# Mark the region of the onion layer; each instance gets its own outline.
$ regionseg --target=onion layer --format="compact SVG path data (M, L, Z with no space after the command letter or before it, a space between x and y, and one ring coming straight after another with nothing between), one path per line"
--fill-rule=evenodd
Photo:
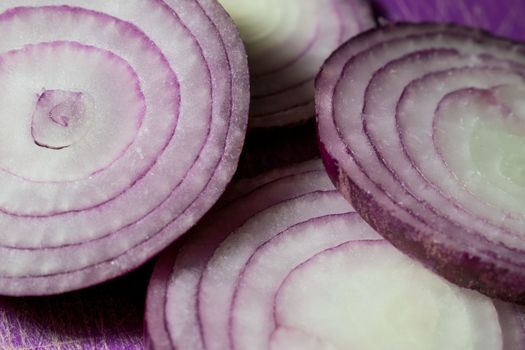
M0 3L0 28L3 37L0 50L0 180L0 294L19 295L53 294L88 286L122 274L138 266L165 247L195 223L217 199L233 174L243 141L247 118L248 96L247 65L243 47L234 25L220 6L212 1L128 1L124 2L93 1L15 0Z
M325 164L337 186L367 221L398 248L418 258L450 280L462 286L477 289L489 295L516 301L524 301L525 289L525 177L522 164L525 159L525 109L521 101L525 95L524 73L525 47L466 27L427 24L411 25L399 24L371 31L348 42L335 52L326 63L316 81L316 96L319 137Z
M250 111L250 126L254 128L264 128L295 124L313 117L314 113L313 92L313 80L325 58L344 41L360 32L373 26L374 22L369 4L364 1L352 0L219 0L232 17L238 27L248 52L252 85L252 97Z
M164 253L157 263L148 292L146 316L146 338L150 349L345 349L356 348L393 349L436 349L453 348L484 350L510 350L524 347L524 330L520 323L521 311L509 304L497 303L476 292L460 288L448 282L397 251L363 221L329 183L328 177L309 165L284 170L280 178L274 173L232 188L225 206L209 215L193 231L186 242Z

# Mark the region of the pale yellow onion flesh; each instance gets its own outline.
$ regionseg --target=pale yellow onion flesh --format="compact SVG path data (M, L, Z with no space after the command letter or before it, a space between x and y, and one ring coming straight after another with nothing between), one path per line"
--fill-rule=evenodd
M319 338L329 340L337 349L404 350L431 350L454 349L477 350L502 348L501 330L496 311L491 301L477 293L460 289L429 271L383 241L350 243L321 253L299 267L288 276L276 297L276 316L279 326L295 328Z
M320 66L333 50L350 37L374 25L369 4L361 1L347 0L219 0L232 17L239 29L248 53L252 85L252 98L250 112L250 124L252 128L291 125L313 117L313 80Z
M436 142L446 163L454 174L464 183L471 192L475 193L484 201L515 215L525 215L525 120L522 116L524 111L512 110L507 106L497 103L496 97L497 91L501 88L495 88L494 95L492 91L482 90L474 91L468 96L451 95L442 100L437 116L436 129ZM516 92L524 89L506 84L505 90ZM455 119L452 124L449 119ZM457 141L451 142L454 137Z

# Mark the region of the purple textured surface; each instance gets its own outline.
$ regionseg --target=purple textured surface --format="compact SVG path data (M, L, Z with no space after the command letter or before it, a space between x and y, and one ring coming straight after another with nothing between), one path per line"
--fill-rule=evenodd
M111 350L124 349L143 349L142 331L143 323L143 307L150 268L146 267L117 280L86 290L54 297L36 298L0 298L0 350L23 349L67 350L71 349L107 349ZM379 14L389 20L421 21L426 20L440 20L479 26L498 34L505 35L516 39L525 40L525 22L520 18L525 11L525 0L485 0L437 0L433 1L411 0L372 0Z
M525 11L525 0L519 0L409 0L371 0L375 8L377 14L386 19L392 21L445 21L480 27L497 34L509 37L518 40L525 41L525 22L522 18Z
M96 350L136 350L143 349L143 319L146 287L151 271L151 263L142 268L116 280L91 288L58 296L27 298L0 297L0 350L71 350L75 349Z

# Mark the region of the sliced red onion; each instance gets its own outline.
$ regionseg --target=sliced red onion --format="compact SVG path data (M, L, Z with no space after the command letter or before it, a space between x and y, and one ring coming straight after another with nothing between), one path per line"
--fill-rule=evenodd
M263 128L295 124L313 117L314 113L313 92L313 80L325 58L344 41L358 33L375 25L368 2L359 0L292 0L288 1L274 0L219 0L232 17L239 29L248 53L252 84L252 97L250 111L250 126L254 128Z
M319 136L325 163L339 189L371 225L395 245L459 285L477 289L489 295L511 300L524 301L525 289L525 205L524 170L525 110L522 100L525 95L524 75L525 47L466 27L426 24L389 26L367 33L343 45L326 63L316 81L316 95Z
M222 8L213 1L93 1L15 0L0 3L0 86L2 90L0 116L0 294L33 295L58 293L95 284L122 274L140 265L189 229L216 201L234 172L242 144L247 117L248 97L247 65L243 46L233 24Z
M523 347L525 331L520 323L521 311L509 304L500 303L496 305L488 298L476 292L459 288L427 270L418 263L399 253L366 224L328 183L328 178L317 170L311 170L309 165L284 171L282 177L274 180L274 174L262 176L256 181L245 182L247 187L231 190L240 194L225 207L208 215L193 231L187 241L162 255L156 266L148 292L146 316L146 338L150 349L350 349L356 348L393 349L441 349L445 348L510 350ZM509 327L502 331L503 324Z
M310 163L263 175L255 179L243 181L224 194L224 203L230 203L221 210L208 214L199 225L198 231L192 230L189 241L180 249L176 246L162 254L155 268L148 292L146 316L146 340L151 343L151 347L160 349L171 347L193 349L203 348L203 338L199 329L200 317L197 311L198 307L196 295L199 290L203 272L215 250L228 233L237 228L253 214L280 202L315 191L333 191L333 186L325 174L320 168L320 162ZM169 334L165 325L167 315L166 305L168 295L171 299L172 309L178 316L173 334ZM174 291L169 293L168 287Z

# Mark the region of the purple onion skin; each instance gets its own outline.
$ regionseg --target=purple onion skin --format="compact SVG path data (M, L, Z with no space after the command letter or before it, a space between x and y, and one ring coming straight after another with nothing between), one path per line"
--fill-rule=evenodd
M389 21L412 21L416 22L425 21L436 21L449 22L479 27L496 34L509 37L516 40L525 41L525 22L520 14L525 13L525 2L522 0L504 0L500 1L486 0L438 0L432 1L410 0L371 0L377 15Z
M357 186L326 150L323 144L319 141L323 162L332 181L341 194L347 199L366 222L397 248L423 264L451 282L463 287L477 290L490 297L521 304L525 304L525 281L524 277L501 268L455 249L450 248L445 245L432 242L414 227L399 220L377 203L374 198Z
M320 155L326 172L333 184L337 189L339 167L338 166L338 162L330 156L329 152L326 149L323 144L317 137L317 143L319 150ZM349 196L345 198L349 201Z

